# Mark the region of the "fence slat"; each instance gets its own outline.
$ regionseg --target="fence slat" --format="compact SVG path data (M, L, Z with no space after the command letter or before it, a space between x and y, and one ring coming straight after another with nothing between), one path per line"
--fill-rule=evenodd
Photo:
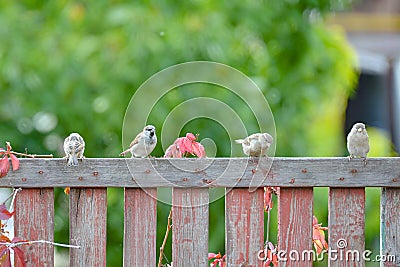
M25 240L33 241L36 240L41 240L54 241L54 189L36 189L24 189L17 194L15 205L14 228L15 236ZM21 246L20 248L24 251L27 262L27 266L54 266L54 246L47 244L34 244L30 246Z
M263 190L263 188L260 188L250 193L249 188L236 188L227 192L225 199L225 213L226 235L225 245L226 249L227 261L228 266L262 266L262 262L258 258L258 251L263 248L264 230Z
M124 243L123 250L124 266L130 267L131 266L156 266L156 246L157 202L157 188L148 188L144 190L140 189L131 189L125 188L124 199Z
M197 266L207 266L208 262L207 258L208 254L208 236L209 214L209 192L208 188L195 188L189 189L173 188L172 203L173 204L172 211L172 259L174 267Z
M364 234L365 224L365 188L329 188L329 221L328 242L330 249L339 251L336 255L337 259L329 258L329 266L335 267L354 266L365 266L365 262L362 258L362 254L365 249L365 238ZM351 253L357 250L356 254ZM357 260L357 252L359 256Z
M308 253L304 252L312 250L312 227L313 205L313 188L299 188L295 189L289 188L280 188L278 196L279 196L278 205L278 223L279 227L278 232L278 249L286 252L286 254L282 256L288 260L286 261L280 261L278 266L296 266L300 267L307 266L312 266L313 262Z
M80 245L81 249L70 249L70 266L106 266L106 236L107 202L107 189L103 188L98 189L88 188L83 189L71 188L70 195L70 243L74 245Z
M386 256L386 260L381 263L381 266L387 267L391 267L400 266L400 240L399 236L400 228L400 215L399 211L400 203L400 189L396 188L382 188L381 195L381 232L380 236L381 250L381 255Z

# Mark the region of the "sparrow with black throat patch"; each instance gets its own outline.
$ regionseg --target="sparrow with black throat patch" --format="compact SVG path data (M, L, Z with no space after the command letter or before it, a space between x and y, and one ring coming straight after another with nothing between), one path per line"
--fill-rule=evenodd
M121 156L125 156L129 151L131 153L132 157L139 157L143 158L149 156L150 154L154 149L157 143L157 139L155 131L155 127L152 125L148 125L146 126L145 126L142 132L138 134L134 140L131 143L128 149L120 153Z

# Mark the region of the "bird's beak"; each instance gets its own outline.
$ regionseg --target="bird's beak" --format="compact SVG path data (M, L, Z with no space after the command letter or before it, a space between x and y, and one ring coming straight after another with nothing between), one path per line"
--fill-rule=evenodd
M362 128L358 128L357 132L358 130L358 132L362 132L363 129Z

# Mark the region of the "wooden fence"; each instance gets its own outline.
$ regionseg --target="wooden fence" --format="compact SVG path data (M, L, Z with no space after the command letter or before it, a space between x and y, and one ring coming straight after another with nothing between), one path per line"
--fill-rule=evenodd
M337 243L341 238L347 242L346 249L361 252L365 251L365 187L381 187L380 221L381 255L395 255L395 261L381 262L381 266L400 266L400 158L370 158L367 165L356 159L349 162L347 158L273 158L252 161L245 158L189 159L86 159L77 167L67 167L63 159L21 159L20 169L0 179L0 187L23 187L22 191L16 196L15 235L31 240L54 240L54 187L71 187L70 198L70 243L80 245L81 249L70 249L70 266L106 266L106 237L107 187L125 187L123 266L156 266L156 207L157 201L145 192L155 195L158 187L173 187L172 259L174 267L187 266L207 266L208 240L209 187L226 187L225 209L226 231L225 247L228 266L262 266L256 254L263 246L264 227L263 194L262 186L281 186L278 202L278 248L287 252L287 261L281 261L278 266L312 266L312 259L299 259L293 260L289 257L290 251L312 250L313 187L329 187L329 232L328 241L331 249L338 249ZM38 244L24 248L29 266L54 266L54 247L46 244ZM329 261L330 266L365 266L365 260L339 259ZM260 188L249 191L249 186Z

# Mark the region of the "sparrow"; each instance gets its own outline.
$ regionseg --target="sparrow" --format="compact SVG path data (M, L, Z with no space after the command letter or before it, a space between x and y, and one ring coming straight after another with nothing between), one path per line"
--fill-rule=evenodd
M82 159L83 157L85 147L85 143L82 137L77 133L72 133L66 138L65 138L63 147L66 155L67 161L67 166L78 166L78 159Z
M244 139L239 139L234 141L237 142L235 143L242 144L243 151L246 155L254 157L259 157L265 155L266 153L273 141L273 137L270 134L266 133L256 133L249 136Z
M365 126L365 124L361 123L355 123L352 128L347 137L347 146L349 154L349 161L351 158L358 157L363 158L364 163L366 164L367 157L367 153L368 153L370 148L369 145L369 140L367 132Z
M152 125L148 125L146 126L145 126L142 132L138 134L135 138L131 143L128 149L120 153L121 156L125 156L129 151L131 153L132 157L141 157L143 158L148 156L154 149L157 143L157 138L155 132L155 127Z

